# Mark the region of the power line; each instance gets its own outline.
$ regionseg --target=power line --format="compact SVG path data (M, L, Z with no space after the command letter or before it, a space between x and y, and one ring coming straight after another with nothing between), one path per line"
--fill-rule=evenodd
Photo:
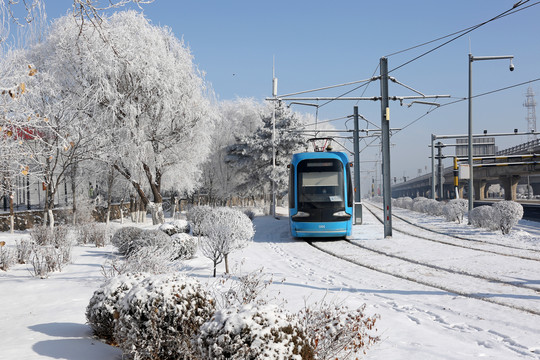
M535 82L540 81L540 77L535 79L508 86L494 90L475 95L471 97L471 99L488 95L520 86ZM405 126L401 128L400 132L412 125L426 116L437 109L464 101L469 99L466 97L464 98L460 98L457 100L448 103L442 104L438 107L429 110L425 113Z
M478 26L479 24L472 26L438 38L429 41L398 51L392 53L385 56L385 57L389 57L415 49L444 39L461 33L472 29ZM510 12L499 17L502 18L511 15L529 8L533 6L538 5L540 1L529 5L522 8L516 9Z
M400 65L393 69L388 71L390 73L403 67L433 52L454 41L475 30L491 22L510 14L515 9L520 6L521 6L531 0L525 0L525 2L519 1L518 3L514 4L512 8L507 10L500 14L486 21L476 25L463 32L459 35L454 37L447 41L427 51ZM532 5L540 3L538 2Z

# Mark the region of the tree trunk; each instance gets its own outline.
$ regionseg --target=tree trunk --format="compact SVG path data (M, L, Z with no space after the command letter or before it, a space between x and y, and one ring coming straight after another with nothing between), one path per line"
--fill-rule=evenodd
M72 224L75 225L76 223L77 212L76 191L76 179L77 163L72 164L71 173L71 181L72 199L73 203L72 204L72 214L73 212Z
M130 196L130 203L129 207L131 220L132 222L136 222L136 208L135 197L132 193Z
M120 220L121 224L124 224L124 200L122 197L120 204L120 210L119 208L120 214Z
M108 189L107 194L107 206L106 223L108 226L110 219L111 208L112 202L112 194L114 182L114 168L110 166L110 171L108 175L107 182Z
M9 208L10 206L10 233L13 234L14 232L14 215L13 198L14 200L13 192L11 192L10 195Z
M138 212L139 218L138 222L140 223L144 223L145 222L146 214L147 210L146 205L143 199L141 198L139 198L139 210Z
M164 214L163 209L162 203L154 203L152 202L148 204L148 206L151 213L153 225L162 224L165 222Z
M225 273L228 274L229 274L229 269L228 254L224 254L225 269Z

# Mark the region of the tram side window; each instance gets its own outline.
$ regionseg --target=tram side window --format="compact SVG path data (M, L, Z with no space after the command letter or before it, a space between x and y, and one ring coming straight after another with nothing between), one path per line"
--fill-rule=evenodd
M294 208L295 206L295 194L294 169L294 165L290 163L289 170L289 192L288 196L289 200L289 208Z
M348 163L346 168L347 182L347 206L352 208L353 204L353 197L354 197L352 181L350 167ZM360 188L356 190L360 191Z

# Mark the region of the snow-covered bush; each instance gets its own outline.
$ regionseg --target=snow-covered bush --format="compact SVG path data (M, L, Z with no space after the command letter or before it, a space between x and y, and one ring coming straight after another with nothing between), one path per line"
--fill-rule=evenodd
M32 249L34 245L33 240L22 239L20 240L16 240L17 263L22 264L27 264L30 259L32 253Z
M190 224L192 231L193 235L198 236L204 236L205 234L201 232L201 225L204 219L209 216L212 212L212 208L208 206L194 206L188 210L186 215L187 219Z
M427 206L429 199L428 199L424 197L418 197L413 200L412 209L414 211L423 213L427 213Z
M190 228L189 224L186 220L182 220L178 219L173 221L164 223L165 224L160 225L159 229L168 235L171 236L175 234L184 233L190 233Z
M108 279L101 287L94 292L86 309L86 318L95 335L100 338L105 340L110 343L113 342L115 320L118 316L118 305L128 291L136 284L142 281L148 275L141 273L134 274L128 273Z
M239 307L248 304L255 304L260 305L267 304L270 300L265 293L266 288L273 283L273 277L266 274L262 267L254 271L243 274L239 274L238 269L232 272L236 275L229 274L225 274L213 284L211 290L214 296L217 309L223 309L236 306Z
M426 213L435 216L439 216L443 215L443 209L445 204L433 199L428 199L425 203L425 207Z
M118 249L120 253L129 257L132 253L140 249L145 246L170 247L172 243L169 236L160 230L144 230L134 227L122 227L116 231L111 241Z
M47 278L50 272L59 271L71 260L71 245L69 244L64 247L56 247L52 245L41 245L33 244L32 252L30 258L30 262L32 266L31 274L36 277Z
M214 311L214 305L210 296L195 279L176 274L150 276L136 285L122 299L114 334L119 346L127 357L140 360L168 360L190 358L194 351L191 341L192 337L199 332L200 326L210 319Z
M200 355L204 359L236 359L240 360L247 359L314 359L313 349L297 319L292 315L273 305L263 305L259 306L248 304L239 308L235 307L219 310L214 315L211 320L207 322L201 327L200 332L194 342Z
M499 228L503 234L508 234L514 225L517 225L518 221L522 219L523 215L523 209L522 205L516 202L510 201L502 201L494 204L493 206L494 210L498 213L499 224Z
M299 313L299 317L316 355L318 359L338 359L358 358L358 355L362 355L372 345L378 342L380 338L371 334L375 329L375 323L381 317L377 314L370 316L365 315L365 304L353 311L349 310L346 306L322 302L311 306L307 306Z
M193 258L198 248L198 242L197 238L186 233L177 233L171 236L171 240L174 245L176 255L175 259L181 259L179 260L189 259Z
M408 209L412 210L413 200L412 198L408 197L401 197L394 200L393 203L394 206L406 209Z
M464 199L452 199L444 206L443 211L444 218L448 221L456 221L460 224L463 220L463 216L468 210L468 201Z
M141 233L145 231L137 227L121 227L116 231L111 240L112 244L117 247L119 253L125 255L133 251L135 247L134 241L139 238Z
M48 245L53 243L54 236L53 232L49 227L45 226L34 226L30 231L30 236L34 243L38 245Z
M0 270L7 271L16 261L16 257L15 253L11 249L7 247L4 241L0 241Z
M102 247L106 245L109 240L107 232L107 225L100 223L88 223L78 227L77 236L77 242L80 244L94 244L98 247Z
M470 213L469 216L470 223L475 227L483 228L491 230L497 230L499 227L500 220L498 219L499 215L492 206L486 205L473 208Z
M161 274L168 273L174 270L176 264L175 260L177 256L177 252L174 248L172 243L171 245L166 247L162 246L157 246L153 245L145 246L133 251L124 261L120 268L116 267L119 273L134 272L145 272L151 274Z

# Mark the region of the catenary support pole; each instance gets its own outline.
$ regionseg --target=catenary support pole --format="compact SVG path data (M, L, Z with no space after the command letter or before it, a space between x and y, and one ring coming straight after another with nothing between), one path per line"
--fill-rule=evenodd
M362 224L362 214L361 195L360 172L360 165L359 142L359 123L358 106L354 106L354 158L354 214L355 212L354 224Z
M390 116L388 92L388 69L387 58L383 57L380 60L380 70L381 108L382 155L383 198L384 216L384 237L392 237L391 195L391 184L390 161L390 128L389 124Z

